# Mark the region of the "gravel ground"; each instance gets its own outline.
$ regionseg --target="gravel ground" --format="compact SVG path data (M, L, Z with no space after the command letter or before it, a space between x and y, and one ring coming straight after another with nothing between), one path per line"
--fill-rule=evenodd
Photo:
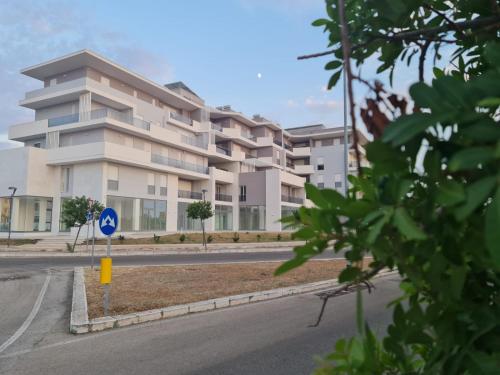
M272 275L281 262L229 264L221 264L166 266L123 267L113 268L113 277L111 291L110 315L124 314L205 300L215 298L283 287L336 278L345 265L345 260L330 260L326 261L311 261L298 268L278 277ZM90 318L95 318L103 315L102 303L103 299L103 289L99 282L99 271L87 269L85 273L87 298Z

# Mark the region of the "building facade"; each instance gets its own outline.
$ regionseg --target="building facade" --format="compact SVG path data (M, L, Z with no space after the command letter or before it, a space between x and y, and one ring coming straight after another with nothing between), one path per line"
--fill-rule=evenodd
M27 93L19 105L34 110L34 121L9 127L9 140L24 142L24 147L0 151L0 235L5 235L12 209L12 232L18 236L65 234L69 231L61 222L61 207L65 199L85 195L115 209L120 217L117 233L156 233L199 230L199 223L191 221L186 215L187 205L202 198L212 202L215 214L206 224L209 231L281 230L279 219L306 203L304 187L306 180L317 182L315 163L321 156L315 157L316 138L308 138L293 129L284 130L277 124L259 116L247 117L228 106L213 108L182 82L159 85L88 50L84 50L22 70L23 74L42 82L44 87ZM11 207L9 186L17 188Z

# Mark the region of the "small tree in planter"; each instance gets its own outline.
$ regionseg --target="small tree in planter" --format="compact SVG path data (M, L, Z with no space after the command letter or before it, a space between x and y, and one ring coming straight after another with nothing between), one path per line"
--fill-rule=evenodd
M202 230L203 236L203 245L207 251L207 246L205 236L205 230L204 221L214 215L212 208L211 202L205 201L197 201L199 202L194 202L189 205L187 209L187 216L192 219L199 219L201 223Z
M76 197L63 201L62 212L62 220L65 225L69 227L78 227L78 231L72 247L72 251L74 252L75 246L78 239L81 228L85 225L87 221L86 216L87 211L90 210L93 214L95 218L99 216L102 211L103 211L104 207L100 202L96 201L92 201L92 203L84 196Z

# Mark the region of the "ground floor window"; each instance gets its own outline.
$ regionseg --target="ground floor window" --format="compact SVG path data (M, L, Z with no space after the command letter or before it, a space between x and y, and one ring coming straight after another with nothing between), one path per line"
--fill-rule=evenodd
M180 231L201 231L201 225L200 220L194 220L187 217L187 208L190 203L184 202L178 202L178 206L177 229Z
M265 230L265 206L240 206L239 217L239 230Z
M119 197L113 196L107 196L107 206L113 208L117 213L119 219L118 222L118 226L117 230L126 232L130 231L134 231L134 198Z
M27 196L21 197L14 197L12 201L12 210L11 231L16 232L44 232L51 231L52 215L52 206L53 202L52 198ZM3 196L0 200L0 231L8 231L10 210L10 198Z
M299 208L287 206L281 206L281 218L283 218L294 215L294 214L298 209ZM289 226L289 224L286 224L282 223L282 230L292 230L296 228L292 226Z
M231 206L219 205L215 205L214 215L215 225L215 231L231 231L233 228L233 210Z
M107 196L107 206L112 208L118 213L119 221L117 230L124 232L137 231L166 231L166 218L167 202L163 200L155 200L125 197L111 196Z

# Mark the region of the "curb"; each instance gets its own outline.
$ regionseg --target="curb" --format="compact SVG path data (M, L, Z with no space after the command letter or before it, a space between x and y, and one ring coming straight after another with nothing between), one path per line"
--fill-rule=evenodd
M339 285L338 280L334 279L288 287L236 295L180 305L173 306L123 315L101 317L89 320L83 273L83 268L79 267L74 269L73 301L72 308L77 310L71 312L70 333L77 334L102 331L107 329L123 327L158 320L162 320L194 313L203 312L269 300L321 290ZM374 278L388 276L397 273L397 271L389 271L387 272L382 272Z

